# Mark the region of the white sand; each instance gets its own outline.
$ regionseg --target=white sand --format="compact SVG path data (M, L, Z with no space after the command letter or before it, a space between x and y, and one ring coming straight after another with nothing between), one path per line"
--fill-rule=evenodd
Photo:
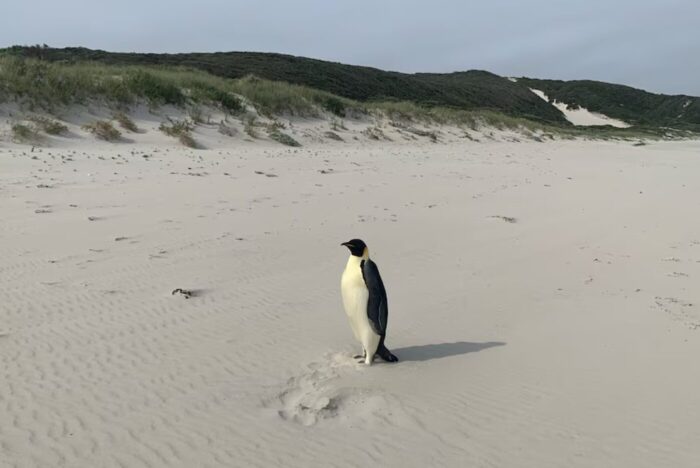
M298 149L219 136L213 128L199 127L195 135L209 150L186 150L154 131L158 119L138 121L149 132L129 136L133 143L96 143L73 126L70 138L50 138L40 150L0 141L0 300L0 467L414 467L437 466L508 467L696 467L700 458L700 365L700 293L695 282L700 275L699 142L655 143L638 147L627 143L505 141L516 137L497 133L476 143L460 137L457 129L441 129L439 144L386 130L394 142L372 142L355 130L338 132L346 143L320 139L325 122L296 122L292 134L306 145ZM338 284L348 251L338 244L355 236L366 240L390 293L389 346L402 362L363 367L350 358L358 350L341 307ZM175 288L195 289L199 294L189 299L170 293Z
M585 126L608 125L615 127L622 128L630 127L629 124L621 120L612 118L600 113L592 112L583 107L574 108L570 108L568 104L554 100L550 103L558 108L564 115L568 121L577 126ZM549 98L543 91L535 89L531 89L532 92L544 100L550 102Z

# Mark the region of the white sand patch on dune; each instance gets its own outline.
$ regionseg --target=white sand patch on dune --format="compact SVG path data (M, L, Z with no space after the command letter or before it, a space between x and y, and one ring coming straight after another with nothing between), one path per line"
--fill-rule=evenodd
M631 127L628 123L620 120L611 118L602 114L592 112L585 108L581 107L574 109L569 108L567 104L555 101L550 103L558 108L572 124L579 126L609 125L614 127L623 128ZM530 88L532 92L544 100L550 102L549 98L543 91Z

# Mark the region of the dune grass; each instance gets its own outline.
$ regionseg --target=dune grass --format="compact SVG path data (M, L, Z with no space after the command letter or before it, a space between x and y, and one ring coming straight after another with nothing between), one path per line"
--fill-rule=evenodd
M222 135L230 137L234 137L238 133L236 129L226 124L226 122L222 121L218 124L218 125L217 129L218 133L222 134Z
M43 116L31 116L28 120L32 121L36 127L38 129L50 135L60 135L64 133L68 130L67 126L53 119Z
M116 120L122 128L128 131L133 132L138 132L139 130L137 126L134 122L128 115L123 112L116 112L113 116L114 120Z
M14 99L33 108L39 108L51 111L67 105L103 102L119 110L146 100L152 107L168 104L191 110L190 115L196 119L204 120L199 106L213 106L227 113L238 115L244 122L244 131L253 138L258 138L256 114L272 119L280 115L313 118L330 117L332 130L337 131L345 129L341 118L366 117L403 123L452 124L471 130L488 127L530 134L552 133L565 138L679 138L690 136L690 132L652 127L634 127L623 129L608 127L577 127L538 121L484 109L469 110L422 105L407 101L382 101L360 102L304 86L262 79L252 76L234 79L211 75L203 71L180 67L165 67L153 65L120 66L86 62L51 62L5 55L0 57L0 100ZM367 131L370 138L384 139L380 129ZM125 120L116 118L123 128L133 131ZM183 144L191 144L187 136L182 136Z
M273 130L268 133L268 135L271 139L280 143L284 145L294 147L298 147L302 145L289 135L278 130Z
M13 140L21 143L34 142L38 140L39 136L37 130L32 126L20 123L14 123L11 128Z
M259 125L257 121L257 117L253 115L248 115L244 120L244 132L250 137L254 139L258 139L260 137L256 129Z
M111 122L106 120L100 120L84 125L83 124L82 129L91 133L100 139L111 142L119 140L121 137L121 132L115 128Z
M202 72L176 68L166 68L154 66L113 66L86 62L72 63L54 63L33 59L26 59L3 55L0 59L0 99L18 98L33 107L50 110L61 105L81 104L98 99L111 104L131 105L143 99L154 105L170 104L182 107L189 101L217 106L229 112L240 112L243 108L243 103L232 91L229 80L212 76Z
M362 107L357 103L348 99L335 96L329 93L298 85L260 79L254 76L248 76L241 79L231 81L233 91L243 96L256 107L258 111L267 116L284 115L290 115L304 117L319 117L323 110L335 115L344 116L349 109L358 109Z
M197 148L197 144L191 134L194 129L194 123L187 120L169 120L169 124L164 122L160 124L159 129L160 131L169 136L177 138L184 146L191 148Z

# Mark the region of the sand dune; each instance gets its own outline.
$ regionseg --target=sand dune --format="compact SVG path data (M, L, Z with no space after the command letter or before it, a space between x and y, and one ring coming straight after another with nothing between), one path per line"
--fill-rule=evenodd
M298 148L219 135L214 125L197 127L194 136L206 149L189 150L154 130L159 121L144 114L136 122L145 131L116 144L96 141L79 130L79 115L66 137L48 137L42 147L0 142L0 282L0 467L436 466L513 467L693 467L700 460L698 414L700 299L694 282L700 275L700 225L694 213L700 195L698 141L649 143L570 141L533 142L513 134L484 130L471 141L456 129L438 128L438 143L385 128L392 141L374 141L349 122L339 141L322 138L328 123L295 121L286 130L306 146ZM402 362L361 366L350 357L358 351L340 304L339 281L348 253L338 243L357 236L366 240L386 282L390 308L388 345ZM177 288L195 291L191 298L171 291Z
M612 118L603 114L592 112L587 109L582 107L570 108L568 104L556 101L551 103L562 112L568 121L577 126L585 126L608 125L619 128L626 128L631 126L622 120ZM532 92L544 100L550 102L548 97L542 90L531 89Z

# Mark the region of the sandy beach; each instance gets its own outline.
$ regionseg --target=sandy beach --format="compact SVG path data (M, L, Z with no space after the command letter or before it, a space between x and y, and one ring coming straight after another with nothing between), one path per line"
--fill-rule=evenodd
M76 117L67 137L51 137L40 147L0 141L0 467L359 467L363 466L580 467L694 467L700 459L700 365L700 296L699 141L654 142L559 140L541 142L495 131L464 138L454 129L439 127L437 143L386 128L390 140L374 141L349 125L340 142L321 138L326 122L294 121L288 131L304 145L293 149L271 141L226 138L204 124L193 134L205 149L187 149L155 130L160 119L142 114L136 122L143 131L116 143L100 142L81 131ZM402 361L363 366L351 358L359 351L340 303L340 277L349 253L338 244L356 236L365 240L384 277L389 299L388 346ZM192 298L172 291L178 288L192 292Z

